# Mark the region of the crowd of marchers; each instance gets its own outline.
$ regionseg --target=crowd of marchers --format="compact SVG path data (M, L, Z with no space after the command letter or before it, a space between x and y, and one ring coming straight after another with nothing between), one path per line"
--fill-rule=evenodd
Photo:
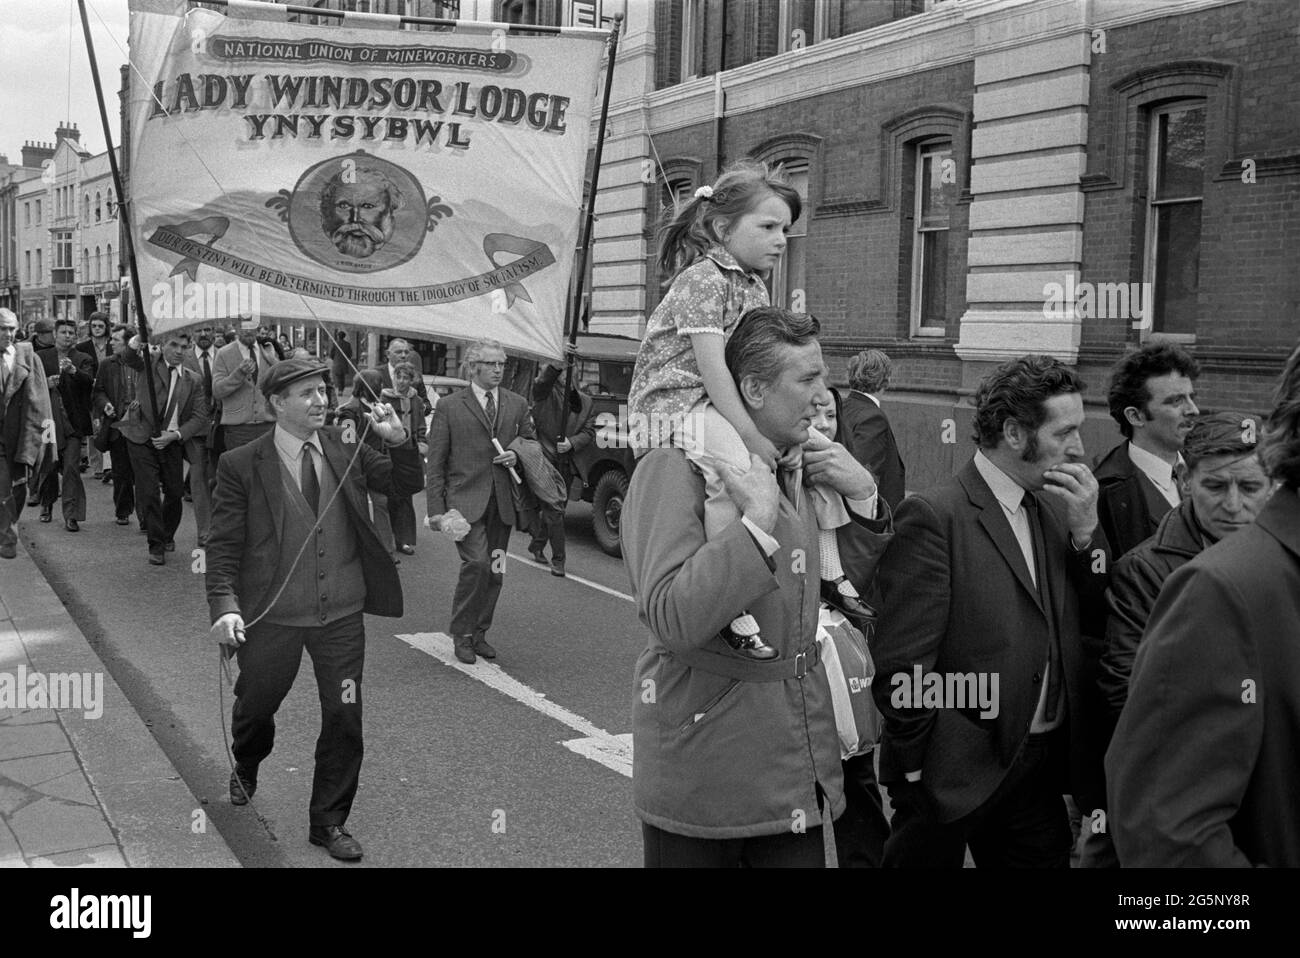
M719 440L716 415L679 417L694 434L642 453L622 514L625 560L648 641L635 666L633 793L648 865L823 864L823 827L832 827L840 866L1013 867L1300 864L1295 747L1300 737L1300 349L1289 359L1268 415L1197 408L1198 363L1180 346L1155 342L1127 353L1112 370L1104 392L1118 443L1091 458L1082 441L1084 381L1065 363L1032 354L1004 363L985 377L973 397L975 454L948 481L912 490L888 413L889 357L869 349L849 361L847 390L829 387L815 318L758 304L734 316L720 361L750 429L739 458L697 456ZM306 650L314 665L322 712L307 838L341 860L358 860L362 848L346 827L361 770L364 615L401 616L400 556L416 549L415 494L427 494L427 526L454 539L461 560L447 630L462 664L498 658L487 638L503 582L502 554L513 528L527 528L534 557L564 576L563 505L571 451L592 440L591 406L563 385L562 367L544 367L526 398L502 386L507 357L499 343L480 340L464 350L465 387L439 400L427 394L407 342L391 340L382 366L356 372L341 341L326 364L263 329L163 333L153 347L95 313L82 340L73 321L38 322L22 340L14 314L0 309L0 557L15 556L15 523L25 503L75 533L86 520L85 476L112 483L115 524L139 529L151 563L164 565L188 501L206 557L212 635L238 658L230 801L247 805L274 740L274 717ZM996 676L996 706L895 696L898 676ZM852 716L840 685L854 663L831 655L832 634L862 637L876 724ZM706 268L748 283L719 247Z

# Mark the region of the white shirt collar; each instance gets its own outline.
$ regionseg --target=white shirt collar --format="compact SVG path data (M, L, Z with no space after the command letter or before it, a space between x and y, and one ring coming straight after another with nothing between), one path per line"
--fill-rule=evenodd
M192 348L196 359L201 361L204 355L204 350L196 344ZM211 347L209 347L209 352L211 352ZM210 355L208 359L212 359Z
M471 387L476 398L481 406L485 405L488 392L471 380ZM499 387L492 390L494 402L499 406L499 396L496 394Z
M323 457L323 450L321 446L318 433L314 432L306 441L293 436L278 423L274 428L274 441L283 456L295 461L300 459L303 445L310 443L317 454Z
M1007 512L1013 514L1019 510L1025 490L999 467L986 457L982 450L978 450L974 457L974 465L984 479L999 502Z
M1135 467L1142 471L1158 488L1167 489L1174 487L1174 467L1157 456L1130 441L1128 448L1129 456ZM1178 462L1182 463L1182 457L1179 453Z

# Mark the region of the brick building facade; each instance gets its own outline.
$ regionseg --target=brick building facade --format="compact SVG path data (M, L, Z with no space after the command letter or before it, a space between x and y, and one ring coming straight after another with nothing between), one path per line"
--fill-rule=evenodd
M1263 411L1285 357L1300 335L1300 275L1293 250L1300 222L1300 82L1291 65L1300 28L1300 7L1261 0L1188 0L1160 5L1122 0L756 0L629 0L602 169L593 268L592 329L638 335L662 292L654 236L674 197L687 197L729 160L748 155L784 164L808 202L773 290L774 298L818 315L833 375L842 384L846 357L869 345L887 350L897 367L887 402L916 489L947 475L970 454L970 398L981 376L1000 360L1029 351L1048 352L1077 365L1090 386L1085 440L1092 455L1119 441L1103 404L1108 367L1126 350L1161 336L1185 343L1204 366L1198 392L1204 407Z

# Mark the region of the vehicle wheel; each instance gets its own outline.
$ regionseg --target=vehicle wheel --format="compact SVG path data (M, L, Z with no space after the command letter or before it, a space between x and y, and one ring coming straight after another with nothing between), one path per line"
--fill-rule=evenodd
M611 469L601 476L594 490L592 502L592 511L594 533L598 544L606 554L616 557L621 557L620 529L621 513L628 485L628 478L621 470Z

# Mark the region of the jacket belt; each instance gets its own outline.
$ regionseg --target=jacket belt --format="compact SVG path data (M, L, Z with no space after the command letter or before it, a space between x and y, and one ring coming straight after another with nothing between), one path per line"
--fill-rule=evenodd
M695 650L687 652L673 652L673 656L692 668L740 681L759 682L773 682L803 678L814 670L820 661L820 645L814 642L800 648L793 657L762 661L749 659L703 650Z

